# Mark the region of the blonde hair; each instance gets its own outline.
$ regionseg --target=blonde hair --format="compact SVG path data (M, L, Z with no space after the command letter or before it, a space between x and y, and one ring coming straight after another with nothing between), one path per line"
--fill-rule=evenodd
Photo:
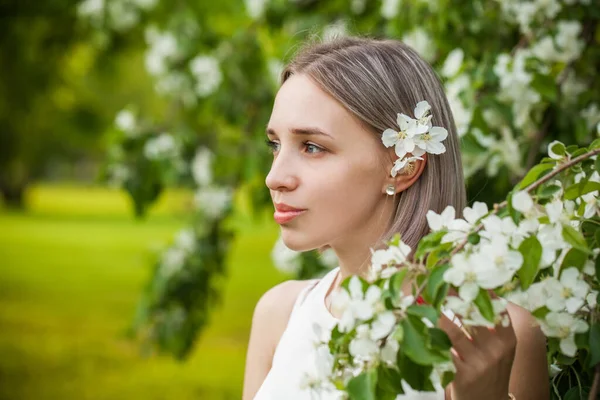
M426 219L426 212L431 209L439 213L448 205L454 206L459 215L466 204L466 197L459 142L453 117L442 84L431 66L426 62L411 48L399 41L352 37L344 37L325 43L309 44L301 50L282 72L282 84L293 74L303 74L309 77L363 123L368 130L379 136L385 129L397 127L396 119L399 112L412 116L415 105L422 100L427 100L432 107L433 125L445 127L449 134L445 142L446 152L440 155L430 155L420 178L408 188L396 196L396 209L388 228L380 240L387 241L396 233L400 233L403 241L415 249L420 239L430 231Z

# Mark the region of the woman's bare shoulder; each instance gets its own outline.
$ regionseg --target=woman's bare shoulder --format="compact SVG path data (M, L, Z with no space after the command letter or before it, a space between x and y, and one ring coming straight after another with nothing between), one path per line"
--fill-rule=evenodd
M273 356L278 343L286 327L295 302L302 290L315 283L315 280L289 280L274 286L262 295L255 307L247 354L244 384L243 399L253 399L271 367Z
M259 319L265 322L283 323L287 326L287 320L291 312L296 300L301 292L310 285L312 285L318 280L291 280L285 281L273 287L264 293L259 300L255 308L255 319ZM278 321L278 317L283 317L286 321Z

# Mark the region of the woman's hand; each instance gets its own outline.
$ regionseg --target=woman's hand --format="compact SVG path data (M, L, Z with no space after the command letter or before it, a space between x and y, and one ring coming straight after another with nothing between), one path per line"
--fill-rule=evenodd
M448 387L446 393L450 395L452 400L469 400L474 399L497 400L504 400L508 399L510 377L517 343L515 332L511 323L507 327L497 326L493 329L484 327L469 327L470 337L458 326L442 314L438 325L448 334L453 346L453 360L457 370L454 381Z

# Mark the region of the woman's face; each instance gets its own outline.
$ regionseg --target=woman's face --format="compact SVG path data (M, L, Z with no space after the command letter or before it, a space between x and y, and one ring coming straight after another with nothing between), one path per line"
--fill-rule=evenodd
M274 217L281 226L282 239L289 248L299 251L305 251L329 245L335 249L350 246L364 246L377 240L387 227L394 207L393 198L384 194L387 181L386 167L391 167L392 163L380 138L363 128L358 121L335 100L323 91L307 76L301 74L290 77L281 87L276 97L267 132L274 155L273 163L266 182L276 209ZM285 206L303 210L299 212L288 212Z

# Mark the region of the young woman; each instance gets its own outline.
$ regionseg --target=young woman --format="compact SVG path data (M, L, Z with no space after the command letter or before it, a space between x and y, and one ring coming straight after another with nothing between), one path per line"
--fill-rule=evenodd
M331 299L347 276L356 274L365 276L369 267L370 250L400 231L404 242L413 248L429 230L425 215L429 209L439 212L449 204L462 211L466 202L459 143L450 109L441 84L432 68L411 49L397 41L356 38L345 38L304 48L284 71L267 130L268 141L275 157L266 181L275 207L275 220L280 224L282 240L291 249L301 251L331 247L339 258L339 266L319 280L283 282L263 295L255 309L247 356L243 400L292 399L315 399L305 375L320 366L315 365L313 323L330 329L340 316L331 311ZM447 332L453 344L457 376L444 393L407 393L397 399L472 399L503 400L513 397L519 400L549 399L544 337L528 311L509 304L510 327L474 329L469 339L455 323L446 318L440 319L440 327ZM415 148L412 159L402 168L395 162L400 157L393 146L386 148L382 135L388 128L398 130L397 115L401 113L412 116L415 105L424 100L431 106L431 124L447 129L443 151L422 154ZM322 395L323 399L338 398L332 395Z

